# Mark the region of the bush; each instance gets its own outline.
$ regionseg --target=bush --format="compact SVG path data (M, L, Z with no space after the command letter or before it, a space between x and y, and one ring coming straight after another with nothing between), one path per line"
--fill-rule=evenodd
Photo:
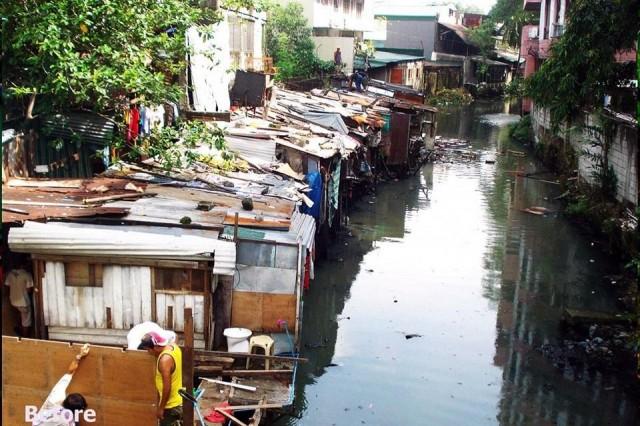
M513 124L509 126L509 137L513 140L519 143L525 144L529 143L533 141L533 137L532 124L530 115L526 115L521 118L518 122Z
M584 216L589 209L589 202L585 196L580 196L575 199L570 201L566 206L565 213L570 216Z
M275 67L279 70L276 77L279 80L286 80L294 78L309 78L321 72L333 71L333 62L320 60L315 52L316 48L312 38L312 30L304 16L302 6L298 3L293 2L284 6L277 4L273 4L268 7L268 20L265 28L266 48L269 55L273 58Z
M463 88L459 88L455 89L443 89L439 91L433 96L428 99L428 103L435 106L453 106L468 105L473 101L473 97Z

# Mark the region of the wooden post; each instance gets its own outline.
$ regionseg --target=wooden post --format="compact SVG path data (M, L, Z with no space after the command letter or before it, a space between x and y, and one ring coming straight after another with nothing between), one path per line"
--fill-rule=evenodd
M194 328L192 310L191 308L184 308L184 347L182 356L183 368L183 386L185 387L188 394L192 395L194 380L194 364L193 360L194 334ZM184 424L190 426L194 424L194 409L193 405L190 401L184 400L183 409L183 418Z
M214 330L213 343L213 348L221 348L225 346L225 338L223 334L225 328L231 327L231 315L233 291L234 276L220 275L218 278L218 284L213 295L213 303L214 309L213 313L215 326Z

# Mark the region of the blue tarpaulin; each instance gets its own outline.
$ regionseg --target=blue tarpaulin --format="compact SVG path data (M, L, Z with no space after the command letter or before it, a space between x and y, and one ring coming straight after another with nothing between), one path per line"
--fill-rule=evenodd
M302 212L308 214L312 216L317 220L319 220L321 204L322 190L322 177L319 171L308 173L306 177L307 182L311 189L311 190L307 195L314 203L312 207L310 208L305 205L302 206Z

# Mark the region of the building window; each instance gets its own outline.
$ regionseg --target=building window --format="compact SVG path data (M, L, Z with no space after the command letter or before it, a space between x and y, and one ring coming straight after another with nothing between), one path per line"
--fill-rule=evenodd
M103 287L103 264L92 264L85 262L68 262L64 264L65 278L65 282L66 286L77 287Z
M339 11L340 5L340 0L333 0L333 6L335 11Z
M357 17L361 17L362 14L364 1L362 0L355 0L356 2L356 15Z
M206 270L190 269L162 268L154 268L154 285L156 290L161 291L174 291L196 293L204 293Z

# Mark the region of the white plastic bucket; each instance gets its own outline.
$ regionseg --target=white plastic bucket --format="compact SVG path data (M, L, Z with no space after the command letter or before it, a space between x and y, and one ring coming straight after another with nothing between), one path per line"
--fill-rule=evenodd
M228 351L236 353L248 353L249 349L249 338L252 334L251 330L244 328L232 327L234 328L226 328L223 333L227 339Z

